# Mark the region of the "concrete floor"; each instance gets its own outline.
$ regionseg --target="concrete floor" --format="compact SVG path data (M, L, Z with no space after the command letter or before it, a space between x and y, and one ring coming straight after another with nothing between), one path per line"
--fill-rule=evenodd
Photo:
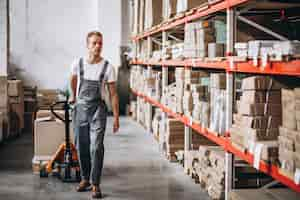
M158 150L158 146L151 135L147 134L143 128L129 118L121 118L121 125L120 132L116 135L112 135L112 122L109 118L107 134L105 140L105 144L106 150L103 176L102 181L102 188L105 199L117 200L122 199L135 200L148 200L152 199L171 200L181 199L192 200L204 200L209 199L208 195L200 189L199 185L194 184L190 177L184 174L183 168L176 163L169 163ZM38 175L33 175L31 169L31 160L33 156L33 151L32 136L24 133L21 137L0 147L0 199L11 200L21 199L24 200L55 200L59 199L82 200L90 199L90 192L78 193L74 190L77 184L73 183L63 183L54 177L50 177L45 179L40 179Z

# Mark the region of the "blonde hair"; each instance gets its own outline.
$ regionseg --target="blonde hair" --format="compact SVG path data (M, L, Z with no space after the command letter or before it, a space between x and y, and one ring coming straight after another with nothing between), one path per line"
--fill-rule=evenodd
M102 38L103 38L103 36L101 32L97 31L92 31L88 33L86 39L87 44L88 42L90 37L95 36L93 35L98 36Z

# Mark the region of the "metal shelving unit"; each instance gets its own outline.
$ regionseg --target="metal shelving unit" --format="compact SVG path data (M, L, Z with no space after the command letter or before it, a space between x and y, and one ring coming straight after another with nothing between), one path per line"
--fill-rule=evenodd
M229 199L228 194L232 188L234 179L233 164L234 156L238 156L252 165L254 161L254 157L252 154L243 152L232 145L229 136L229 129L232 125L233 111L233 98L234 94L233 81L236 73L268 74L271 75L284 75L300 77L300 59L288 61L269 61L264 65L259 61L256 66L253 61L235 61L233 55L236 38L237 28L237 20L241 20L245 22L244 18L240 16L241 8L245 10L258 6L263 7L267 4L258 4L253 0L226 0L195 10L179 18L170 19L170 20L141 34L132 37L136 52L140 51L140 41L147 41L147 58L144 60L137 60L137 53L130 64L135 65L146 65L149 72L153 66L162 66L162 90L168 85L168 68L177 66L184 67L190 67L206 69L220 70L226 72L227 81L226 102L226 128L228 135L224 137L219 137L217 133L213 133L197 124L193 123L188 117L173 112L168 108L156 101L136 91L131 91L136 95L142 98L151 105L158 107L167 115L171 116L181 121L185 126L185 151L190 150L191 143L190 139L191 129L204 136L223 147L226 152L226 167L225 190L225 199ZM188 59L182 60L178 59L168 60L164 58L160 61L151 61L150 57L152 49L152 39L158 36L162 39L161 49L164 50L169 36L169 31L179 26L184 26L189 22L218 12L222 12L226 14L227 28L226 55L225 60L208 62L201 59ZM267 163L261 160L259 167L260 171L264 172L294 190L300 193L300 185L296 185L292 177L288 177L280 173L278 167ZM284 38L268 29L254 23L247 21L248 24L272 36L280 39ZM285 4L272 4L277 9L288 6ZM239 11L235 10L239 7Z

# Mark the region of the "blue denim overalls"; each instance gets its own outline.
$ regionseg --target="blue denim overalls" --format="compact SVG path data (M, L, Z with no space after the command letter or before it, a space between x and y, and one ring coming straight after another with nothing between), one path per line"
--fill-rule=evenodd
M82 179L89 181L90 180L93 185L98 185L100 184L103 165L104 153L104 145L103 143L106 125L107 111L105 103L101 98L101 88L104 83L104 77L108 64L106 60L102 71L100 74L99 81L88 80L84 79L83 59L81 58L79 63L80 71L80 81L77 100L74 111L74 120L75 144L77 149Z

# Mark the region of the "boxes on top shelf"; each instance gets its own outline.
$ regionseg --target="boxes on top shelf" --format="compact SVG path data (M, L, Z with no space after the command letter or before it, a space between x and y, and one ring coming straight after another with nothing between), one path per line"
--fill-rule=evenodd
M177 0L163 0L163 17L164 21L168 21L167 20L175 15L177 11Z
M207 0L178 0L177 3L177 13L181 13L191 9L194 8L198 7L202 5L206 5L207 4Z
M162 10L163 4L161 0L148 0L144 2L145 4L145 24L144 22L145 28L146 30L161 23L162 21Z

